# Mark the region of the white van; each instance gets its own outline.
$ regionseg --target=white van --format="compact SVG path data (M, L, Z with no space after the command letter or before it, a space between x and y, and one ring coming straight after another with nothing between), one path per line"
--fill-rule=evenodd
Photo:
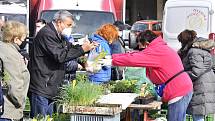
M165 5L164 9L163 20L163 34L164 40L166 40L169 45L176 50L178 50L181 46L177 39L178 34L182 31L186 29L191 29L196 31L197 32L197 36L207 38L210 33L215 32L215 0L168 0Z
M29 10L28 1L30 0L0 0L0 19L4 21L13 20L15 20L23 23L27 25L28 27L29 16L29 12L28 8Z

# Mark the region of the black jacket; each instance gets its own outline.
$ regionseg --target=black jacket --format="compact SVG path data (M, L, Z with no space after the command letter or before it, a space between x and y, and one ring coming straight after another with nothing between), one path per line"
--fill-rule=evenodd
M58 90L64 78L65 70L65 62L76 58L80 56L84 55L84 53L83 49L79 46L74 46L71 44L67 42L62 40L60 36L58 34L52 23L49 23L39 31L37 35L33 41L31 51L29 67L31 79L30 81L29 92L32 92L45 97L51 99L56 96L57 96Z
M66 70L65 68L65 75L64 79L63 84L70 84L72 80L74 80L76 77L76 72L78 68L78 63L77 59L73 59L75 60L72 60L66 63L65 66Z

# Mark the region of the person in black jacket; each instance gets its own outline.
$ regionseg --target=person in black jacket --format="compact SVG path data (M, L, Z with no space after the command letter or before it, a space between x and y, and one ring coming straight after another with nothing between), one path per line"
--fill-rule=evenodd
M36 27L35 34L37 34L41 28L45 26L46 25L46 21L44 19L40 19L36 21L35 26Z
M64 64L66 62L79 57L83 55L88 51L96 47L98 45L95 43L90 43L87 39L82 46L74 46L68 42L63 40L63 36L71 34L73 22L72 14L65 10L61 10L56 13L55 14L52 22L49 23L38 32L32 44L29 66L30 76L31 76L28 96L30 101L31 110L30 115L31 118L35 117L39 115L45 116L46 115L52 115L53 109L53 98L57 96L62 80L63 82L65 72L65 68Z
M71 84L71 83L76 77L76 72L79 68L80 70L81 65L79 64L80 60L79 62L80 59L74 59L72 60L71 60L65 63L65 73L64 80L62 84L62 85L66 85ZM73 44L74 44L74 39L72 35L71 34L69 38L64 38L64 40L69 42Z
M113 42L110 46L111 48L111 52L112 54L125 53L125 43L122 37L122 35L124 28L124 23L121 21L116 21L112 24L115 25L118 29L119 35L118 40ZM125 69L124 67L112 66L111 69L111 80L115 81L118 80L122 80L123 78L124 69Z

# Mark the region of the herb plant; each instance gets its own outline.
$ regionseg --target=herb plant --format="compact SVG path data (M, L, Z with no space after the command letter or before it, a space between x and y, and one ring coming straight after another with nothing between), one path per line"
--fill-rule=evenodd
M110 82L108 87L111 91L113 93L138 93L139 89L139 86L137 84L137 80L119 80L117 81L112 81Z
M60 97L61 97L58 101L62 104L64 103L69 105L76 106L86 106L93 105L96 100L103 94L103 87L101 85L97 85L89 82L90 81L72 81L74 82L70 85L67 85L63 86L61 91L60 93Z

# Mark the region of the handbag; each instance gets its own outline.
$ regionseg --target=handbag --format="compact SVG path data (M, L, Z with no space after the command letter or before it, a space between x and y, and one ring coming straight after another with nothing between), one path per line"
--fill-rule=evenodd
M158 85L155 86L155 90L157 94L161 97L163 96L163 91L166 85L172 80L179 75L185 71L183 70L179 72L166 81L165 83Z

